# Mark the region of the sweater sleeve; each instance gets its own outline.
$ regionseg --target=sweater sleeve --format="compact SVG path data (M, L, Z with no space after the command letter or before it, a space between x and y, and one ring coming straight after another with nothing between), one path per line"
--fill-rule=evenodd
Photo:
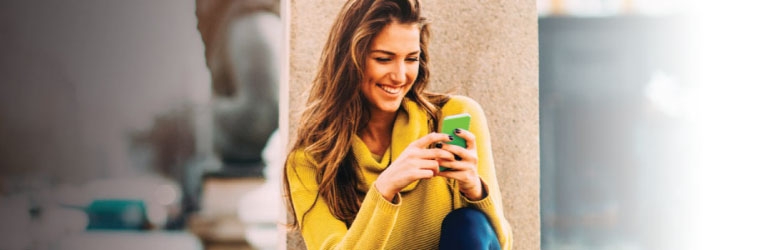
M316 180L316 163L302 151L296 151L289 156L286 172L291 194L291 201L295 210L296 219L308 249L383 249L386 245L395 223L400 206L387 201L377 190L373 184L364 199L355 220L348 229L343 221L336 219L330 211L327 203L323 198L318 196L318 184ZM395 200L400 201L399 193Z
M477 102L467 97L459 96L455 96L451 99L455 99L464 111L470 113L471 117L470 127L469 131L475 135L478 158L478 172L480 176L482 184L487 196L479 201L470 201L461 194L462 203L468 206L477 208L485 213L488 217L496 233L501 245L501 249L512 249L513 241L512 230L503 212L503 206L500 189L496 175L491 145L491 137L486 118L481 106Z

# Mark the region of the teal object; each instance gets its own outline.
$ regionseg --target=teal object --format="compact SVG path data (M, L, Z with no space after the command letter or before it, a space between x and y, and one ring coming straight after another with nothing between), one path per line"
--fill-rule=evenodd
M95 200L86 208L89 220L87 230L141 230L147 228L148 222L146 207L142 200L105 199Z

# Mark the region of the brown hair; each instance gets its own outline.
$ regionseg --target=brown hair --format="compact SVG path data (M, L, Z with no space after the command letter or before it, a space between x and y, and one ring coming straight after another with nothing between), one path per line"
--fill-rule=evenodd
M329 36L321 55L319 69L311 87L305 109L301 116L295 141L290 152L302 149L307 155L317 160L317 182L319 186L318 196L327 201L331 212L335 217L350 226L358 211L365 193L358 190L358 166L351 151L353 135L366 126L370 116L365 100L360 91L360 83L364 80L365 60L369 53L369 48L374 37L387 25L393 22L408 24L419 24L420 32L420 41L419 72L412 87L405 96L414 101L430 115L432 129L436 130L436 121L440 114L438 107L443 105L449 97L443 95L430 93L425 90L429 81L428 52L429 30L426 19L422 17L419 0L350 0L343 7L332 26ZM289 208L293 211L286 169L283 184ZM292 215L296 218L295 210Z

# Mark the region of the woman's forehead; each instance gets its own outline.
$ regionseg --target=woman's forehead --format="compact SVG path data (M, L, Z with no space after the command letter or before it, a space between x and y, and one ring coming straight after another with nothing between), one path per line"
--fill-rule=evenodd
M374 38L371 45L371 51L379 50L392 52L398 54L407 54L420 50L420 32L419 25L415 23L411 24L405 24L394 22L385 26Z

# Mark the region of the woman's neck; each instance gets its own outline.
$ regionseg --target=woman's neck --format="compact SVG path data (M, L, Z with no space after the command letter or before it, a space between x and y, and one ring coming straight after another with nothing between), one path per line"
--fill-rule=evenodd
M366 127L361 130L359 136L373 154L382 155L385 153L391 142L392 129L397 112L390 113L378 111L372 111L370 120L368 122Z

